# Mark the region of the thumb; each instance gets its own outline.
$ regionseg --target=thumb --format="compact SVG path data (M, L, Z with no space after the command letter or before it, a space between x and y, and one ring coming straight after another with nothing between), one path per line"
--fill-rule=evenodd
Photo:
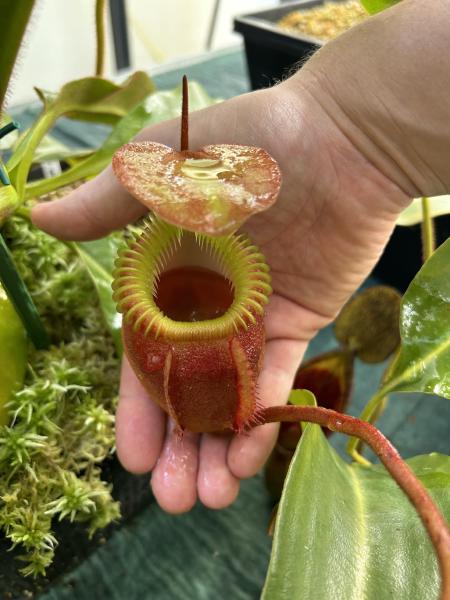
M147 212L146 208L125 191L118 183L110 166L98 176L82 185L64 198L38 204L32 209L31 218L34 224L39 228L60 239L81 240L95 239L106 235L112 231L136 220Z
M79 240L96 239L137 220L149 211L148 209L131 196L119 183L114 174L111 165L95 178L83 184L64 198L38 204L32 210L31 217L34 224L39 228L60 239ZM171 146L173 146L179 129L179 120L170 120L145 129L137 136L136 141L148 139Z

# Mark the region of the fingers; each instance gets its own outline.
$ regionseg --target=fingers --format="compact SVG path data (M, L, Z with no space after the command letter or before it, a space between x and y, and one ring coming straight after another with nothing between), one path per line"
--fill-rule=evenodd
M204 434L202 438L200 449L200 460L197 484L199 498L203 504L209 508L216 509L224 508L231 504L237 497L239 490L239 480L231 472L227 464L227 455L231 437L211 434Z
M116 421L116 444L118 457L125 469L137 474L149 472L155 464L161 452L165 431L165 416L161 409L153 402L149 398L147 393L136 377L125 356L122 363L121 381Z
M164 511L174 514L179 514L189 511L194 505L197 499L197 493L201 502L209 508L216 509L225 508L235 500L239 491L239 481L230 471L227 465L227 455L229 443L229 437L207 434L200 436L186 431L181 435L174 430L173 422L170 422L161 455L153 471L151 482L153 492L158 503Z
M209 508L216 509L225 508L235 500L239 491L239 480L231 473L227 463L227 455L229 444L229 437L207 434L200 436L186 431L181 435L174 430L174 423L170 421L161 455L152 473L151 484L156 500L164 511L174 514L179 514L189 511L194 505L197 499L197 493L201 502Z
M197 477L199 457L198 457L199 435L188 432L184 432L181 436L175 429L172 422L170 421L161 455L153 471L151 481L152 490L159 505L167 512L174 514L178 514L189 511L195 504L197 497Z
M116 425L117 451L121 462L125 468L135 473L144 473L153 469L151 484L156 499L163 510L175 514L189 511L194 505L198 496L202 503L212 509L224 508L236 499L239 489L239 479L253 476L264 464L275 442L278 429L275 423L255 428L248 434L237 436L230 441L229 436L206 434L201 438L197 435L185 431L181 437L170 422L165 434L165 415L158 406L149 399L146 392L131 370L128 362L125 358L123 362L120 397ZM306 343L289 340L270 340L267 345L265 363L259 382L259 399L265 406L283 403L287 400L297 366L306 347Z
M116 444L118 457L125 469L136 474L146 473L154 469L151 482L154 495L162 508L171 513L181 513L190 510L195 503L197 496L198 450L198 436L187 432L181 437L173 431L173 425L170 420L166 431L166 415L148 396L146 391L136 377L126 357L123 358L119 402L116 418Z
M170 420L166 431L166 415L150 398L130 367L128 360L124 357L122 367L120 393L116 421L116 443L119 460L126 469L135 474L141 474L153 470L151 484L156 499L163 510L175 514L189 511L195 504L197 497L197 490L201 502L210 508L217 509L226 507L234 501L239 491L239 481L229 470L226 460L230 440L229 436L204 434L199 448L199 436L185 431L182 436L175 432L173 424Z
M97 177L81 186L64 198L36 205L32 211L32 220L35 225L50 234L60 239L81 240L95 239L105 235L136 220L147 212L146 208L129 195L119 184L114 175L110 166Z
M281 340L273 339L267 343L263 369L258 382L258 394L260 403L265 406L284 404L287 401L295 373L306 348L306 342L291 340ZM269 424L254 428L248 433L236 436L231 442L228 454L228 465L232 474L236 477L241 479L251 477L257 473L266 461L275 443L278 431L278 424Z

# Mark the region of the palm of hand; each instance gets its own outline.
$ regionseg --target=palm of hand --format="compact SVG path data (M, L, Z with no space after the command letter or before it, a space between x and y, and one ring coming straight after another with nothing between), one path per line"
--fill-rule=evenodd
M404 195L369 164L307 95L304 102L293 101L289 89L273 99L276 89L246 96L208 109L192 119L191 128L195 135L193 148L209 143L241 143L263 146L280 162L284 180L282 193L276 206L250 220L246 229L262 250L272 270L274 292L267 310L266 322L267 342L264 364L258 384L259 401L266 405L286 402L294 375L308 342L318 330L329 322L370 270L388 238ZM190 510L198 497L207 507L220 508L232 503L238 492L240 479L254 475L265 461L275 440L277 427L272 424L256 428L246 435L185 434L181 439L173 431L173 426L162 411L150 400L125 359L123 365L117 423L117 450L122 463L131 471L139 473L152 471L152 487L160 506L172 513ZM55 235L79 239L97 237L136 218L144 212L118 185L107 171L57 205L40 207L33 215L36 223ZM173 146L177 145L178 123L162 123L140 136Z

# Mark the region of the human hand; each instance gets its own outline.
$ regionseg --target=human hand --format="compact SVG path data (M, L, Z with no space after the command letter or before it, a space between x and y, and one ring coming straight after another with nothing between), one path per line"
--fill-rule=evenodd
M308 342L320 328L330 322L346 300L371 270L388 239L399 213L408 203L410 196L428 193L435 183L421 189L420 182L429 180L420 169L404 169L389 152L389 144L380 150L373 142L376 136L363 128L364 115L354 114L348 119L338 101L324 97L331 79L323 76L322 67L330 62L330 44L322 59L319 54L296 76L275 88L239 97L191 115L190 124L191 149L217 143L238 143L263 147L279 162L283 177L283 188L277 204L271 209L252 218L245 227L255 243L262 249L271 268L274 292L267 310L266 324L267 340L265 359L259 382L259 399L265 405L285 403L294 375ZM238 494L239 480L254 475L265 461L275 440L277 429L275 425L259 426L246 435L197 435L186 433L180 441L163 412L152 403L124 359L117 422L117 452L124 466L134 473L152 472L152 486L156 499L165 510L176 513L190 510L198 497L207 507L220 508L229 505ZM120 188L111 170L84 185L64 199L36 207L32 213L35 223L50 233L65 239L90 239L101 236L142 216L147 210ZM179 123L172 121L157 125L143 132L139 137L178 147ZM378 133L382 141L393 140L400 147L403 134L384 132L381 120ZM343 95L345 84L332 82ZM338 60L350 50L344 46ZM367 81L360 81L365 93ZM377 94L383 96L383 89L379 86Z

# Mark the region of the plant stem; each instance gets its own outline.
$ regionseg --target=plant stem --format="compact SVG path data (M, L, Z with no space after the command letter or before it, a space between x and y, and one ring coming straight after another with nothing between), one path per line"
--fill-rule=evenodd
M21 205L16 209L15 214L15 215L23 218L29 222L31 222L31 210L32 209L27 206Z
M18 122L14 121L12 121L3 126L0 130L0 139L1 139L13 131L19 129L20 126Z
M37 349L44 349L49 347L50 341L46 330L41 320L30 294L15 265L9 250L3 238L0 233L0 278L8 295L21 319L29 337Z
M19 128L19 123L12 121L0 129L0 140L11 132ZM0 158L0 182L4 185L10 185L10 181L9 176Z
M301 421L314 423L335 431L359 438L371 447L395 481L407 496L417 511L428 533L434 547L438 559L442 582L440 600L448 600L450 596L450 530L442 514L425 488L386 437L374 426L357 418L320 407L300 406L292 406L288 405L264 408L261 414L263 423L274 422L297 422Z
M360 416L360 419L365 422L370 422L376 413L379 406L386 397L386 395L383 388L375 393L367 404ZM347 453L357 462L365 466L369 466L371 463L360 454L359 448L361 444L361 438L357 437L352 437L347 444Z
M0 158L0 182L3 186L7 186L11 183L7 172Z
M187 77L188 76L184 75L182 81L182 104L181 127L181 131L180 150L183 151L188 150L189 144L189 126L188 122L189 118L189 109L188 86L188 82Z
M96 67L95 74L100 77L104 75L105 52L105 12L106 0L96 0Z
M431 256L435 249L436 244L435 237L434 221L431 215L430 206L430 201L428 197L421 197L422 211L421 235L422 241L422 247L423 263Z
M54 111L43 111L33 126L32 131L25 135L8 161L7 166L12 183L15 187L20 201L23 201L25 193L25 188L29 172L33 159L34 153L41 140L53 125L56 120L60 115Z
M392 387L385 383L390 379L400 352L400 345L389 361L381 379L380 389L374 394L362 412L359 418L372 424L376 421L383 412L387 404ZM348 442L346 450L349 455L357 462L368 467L371 463L361 455L361 451L363 444L360 439L353 437Z

